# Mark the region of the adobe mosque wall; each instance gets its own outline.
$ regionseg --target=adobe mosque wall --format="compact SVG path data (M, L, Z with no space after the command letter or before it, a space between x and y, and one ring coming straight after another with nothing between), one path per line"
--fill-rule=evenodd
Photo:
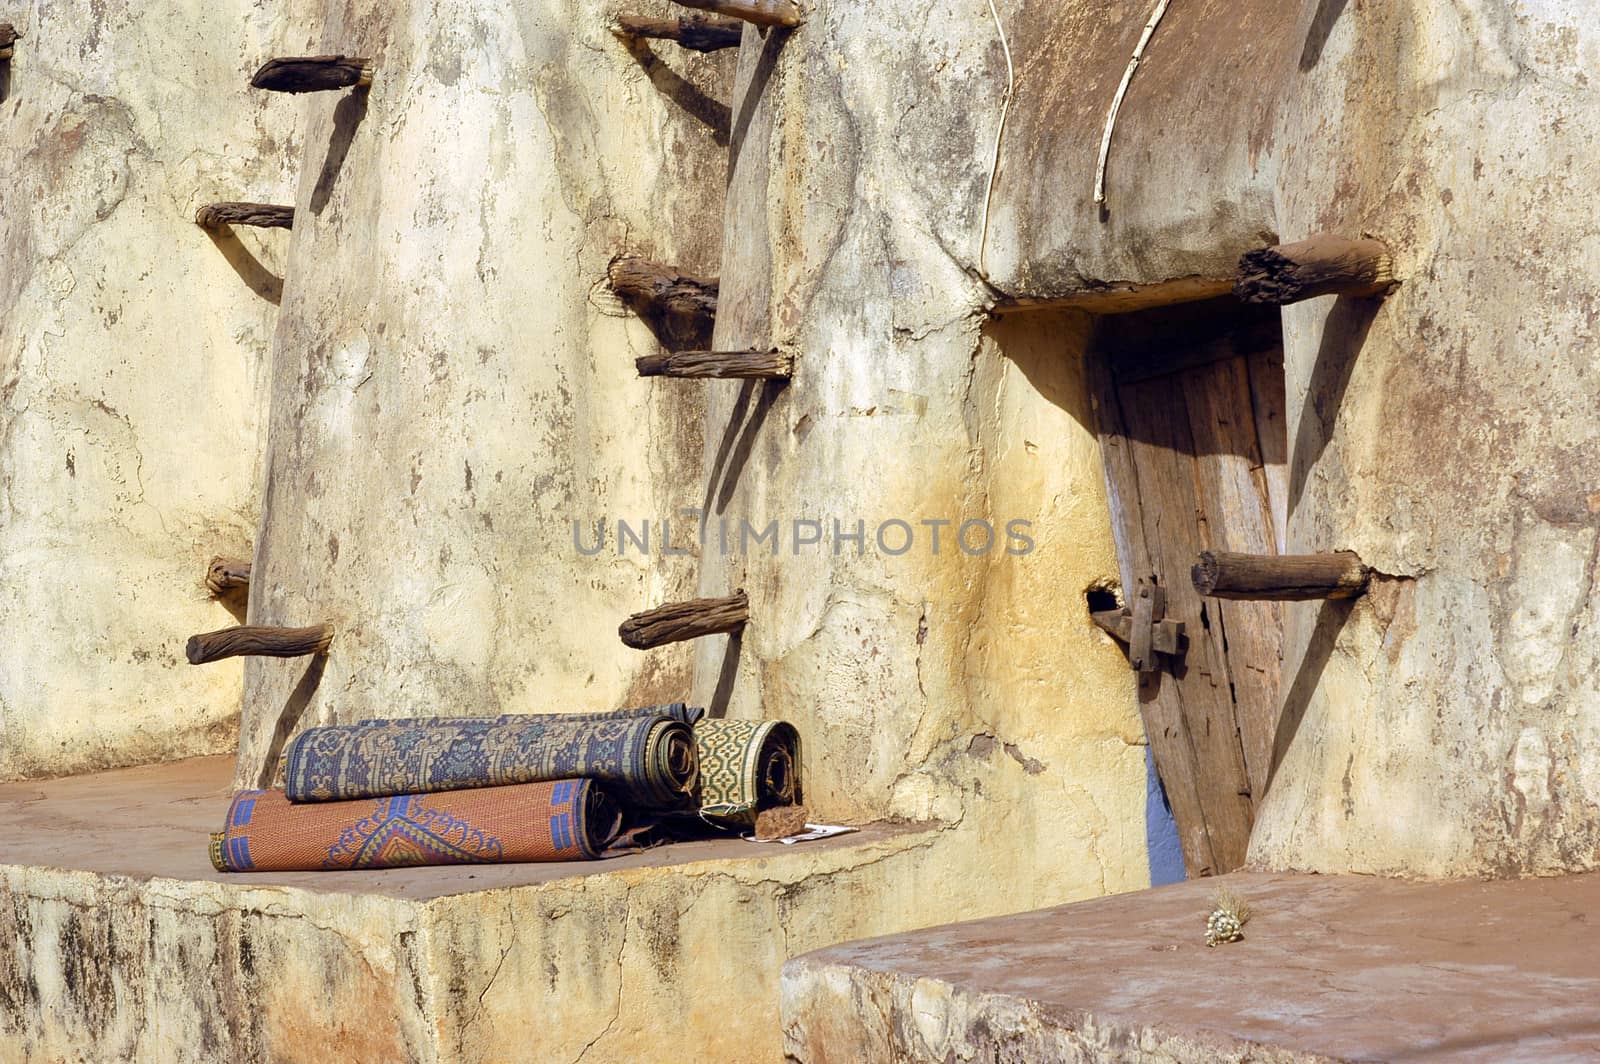
M1600 57L1600 33L1583 4L1470 2L1355 5L1310 22L1273 129L1279 227L1286 236L1328 228L1379 235L1393 248L1401 284L1378 310L1324 298L1284 313L1293 453L1291 547L1346 546L1392 577L1351 608L1308 604L1293 610L1284 684L1292 739L1255 828L1251 861L1266 867L1438 876L1543 874L1590 869L1600 861L1600 631L1593 592L1597 523L1596 264L1591 188L1600 109L1593 72Z
M782 78L757 91L722 58L667 57L731 109L725 138L658 92L609 33L600 7L494 13L468 5L428 20L372 5L330 5L320 49L372 54L380 72L361 112L347 98L308 107L308 170L345 119L351 145L324 192L304 181L275 353L267 498L250 605L256 623L332 622L339 631L325 667L264 659L247 663L240 779L257 779L290 729L328 720L598 707L688 696L731 715L787 718L803 735L807 802L817 818L851 821L895 818L963 825L950 867L1008 869L990 907L1015 907L1143 881L1143 748L1126 661L1086 619L1084 589L1116 580L1096 441L1085 423L1081 313L985 326L984 291L924 231L911 199L891 224L873 195L852 270L787 267L802 286L825 276L846 327L793 340L799 306L768 311L751 290L763 273L745 254L772 238L768 217L746 205L770 107L812 108L818 182L775 208L803 231L837 221L860 187L823 166L832 152L882 158L899 197L913 175L817 116L889 107L866 98L831 100L820 78L802 101ZM631 360L655 350L651 335L603 290L607 263L624 251L723 278L715 345L723 350L768 343L767 321L801 360L789 387L638 379ZM629 651L614 632L627 614L672 599L727 594L742 586L753 599L738 666L722 667L728 639L704 639L691 685L689 648ZM792 518L952 521L941 549L835 559L831 542L793 552ZM822 18L778 48L750 32L742 61L792 72L833 67L850 32ZM996 39L983 21L951 31L961 76L986 83ZM721 519L784 524L782 549L720 545ZM652 525L650 552L613 540L592 556L577 547L591 548L597 519ZM954 544L961 522L992 520L996 544L980 557ZM851 298L900 349L875 349L841 304ZM1010 521L1034 543L1027 555L1007 554ZM904 246L881 246L881 224L900 226ZM988 150L972 144L968 169L981 174ZM659 541L663 518L675 526L669 555Z
M819 8L788 37L748 30L739 59L667 53L653 77L615 41L596 2L501 10L455 1L425 16L369 3L306 0L271 16L216 5L180 31L150 14L30 13L1 112L0 145L27 209L0 219L5 387L4 614L25 619L0 651L0 776L50 775L230 748L240 702L237 665L190 669L176 653L185 636L231 620L198 587L208 556L255 547L252 621L337 626L327 664L254 660L244 666L239 779L256 780L286 730L367 716L567 709L691 696L733 715L789 718L804 734L808 798L820 817L936 823L915 875L970 884L971 916L1142 884L1143 750L1126 660L1086 619L1083 593L1117 580L1083 355L1092 313L1226 291L1241 251L1323 230L1385 239L1403 283L1381 304L1323 298L1283 312L1291 443L1290 551L1354 550L1383 575L1359 602L1291 607L1282 760L1257 821L1251 861L1263 867L1433 875L1551 872L1592 867L1596 848L1594 545L1591 229L1584 199L1597 39L1576 5L1303 3L1293 19L1267 2L1175 4L1154 36L1117 122L1103 210L1091 199L1104 112L1148 13L1027 1L1001 13L1011 64L986 6ZM656 341L606 290L606 265L625 251L723 278L715 347L777 346L798 358L787 388L637 379L631 363ZM616 622L647 605L741 588L751 597L743 638L638 653L616 640ZM370 92L279 100L244 87L267 54L366 52L380 71ZM229 197L295 203L293 234L242 234L225 250L189 222L198 203ZM719 548L721 520L780 527L779 551ZM615 550L618 518L654 524L654 550ZM885 932L924 916L903 884L881 889L906 905L870 928ZM988 522L998 542L980 554L952 538L972 518ZM614 549L583 553L572 532L603 518ZM892 519L915 537L903 554L874 542ZM1006 554L1011 520L1025 520L1031 551ZM795 520L821 524L822 541L794 549ZM864 551L832 533L865 525ZM659 549L664 516L683 555Z
M475 958L456 983L418 984L378 929L367 945L380 994L418 1002L414 1033L524 1006L515 989L575 952L561 926L640 930L591 966L558 1037L618 1060L650 1043L687 988L720 1006L686 1022L688 1040L775 1039L776 1013L721 1008L738 989L775 1002L775 970L699 969L648 933L661 913L687 920L686 949L725 938L788 954L842 939L1142 886L1143 741L1124 656L1086 620L1083 594L1117 575L1083 356L1093 311L1225 290L1241 251L1325 229L1387 240L1404 283L1380 305L1321 299L1284 312L1292 480L1291 551L1354 550L1385 575L1354 605L1291 608L1283 758L1255 826L1253 864L1436 876L1591 868L1596 850L1593 571L1592 243L1583 200L1599 39L1575 3L1339 4L1177 3L1156 34L1117 122L1103 213L1091 198L1104 111L1148 12L1028 1L1002 13L1017 83L994 168L1008 63L986 5L820 7L785 41L748 30L740 59L668 57L701 97L633 62L590 1L501 10L454 0L429 13L312 1L204 34L210 100L167 86L172 48L112 49L87 16L46 36L31 22L0 135L26 187L60 209L5 216L6 614L44 619L3 660L7 774L48 774L224 747L236 702L226 666L190 671L175 655L184 635L227 622L194 588L207 556L255 540L254 621L338 627L327 665L255 660L246 666L240 778L257 778L280 728L367 716L559 709L692 695L733 715L786 717L803 732L808 797L820 818L920 820L923 830L864 859L794 856L780 877L739 863L566 888L534 944L499 895L429 907L439 937ZM624 250L723 278L716 347L779 346L799 360L788 388L637 380L630 362L655 341L604 289L606 264ZM675 540L689 555L576 551L571 520L677 517L682 507L790 532L778 555ZM246 190L300 212L288 245L246 245L285 282L277 311L187 221L196 203ZM325 927L393 928L393 910L332 898L203 886L150 888L200 924L252 906L286 920L284 944ZM751 597L744 637L639 654L615 639L617 621L648 604L740 588ZM381 73L366 95L262 101L241 86L255 59L277 51L369 52ZM1029 553L932 551L927 520L1031 520ZM918 542L903 554L828 541L793 552L793 520L907 522ZM32 927L55 928L70 902L111 888L7 872ZM726 144L706 126L702 96L729 102ZM160 24L130 14L114 28L154 35ZM64 953L54 932L29 934L44 956Z
M1240 252L1325 231L1386 240L1403 282L1384 302L1322 298L1283 312L1289 406L1290 552L1354 550L1381 575L1357 603L1291 605L1278 766L1253 836L1252 862L1263 867L1441 876L1545 873L1594 867L1600 824L1593 735L1595 489L1584 481L1594 456L1586 145L1595 137L1589 74L1600 41L1573 4L1347 5L1323 0L1287 19L1279 4L1174 4L1154 35L1117 119L1102 208L1091 199L1105 111L1148 13L1025 3L1003 14L1016 84L990 187L1008 66L986 11L825 10L780 47L745 48L736 103L745 135L735 142L718 347L778 345L801 359L796 383L764 404L730 389L713 396L706 445L712 479L726 425L764 419L726 498L736 516L1001 517L1072 493L1037 479L1028 453L1042 442L982 385L994 358L1037 391L1028 401L1091 423L985 330L984 311L997 304L1115 310L1227 290ZM850 813L916 816L966 805L950 754L977 732L1036 734L1072 713L1034 714L1030 694L1067 675L1067 645L1089 571L956 552L857 557L849 544L800 559L752 553L706 559L700 591L745 586L758 618L734 661L710 643L697 651L697 692L730 686L736 711L800 714L812 739L813 792ZM1002 325L1076 361L1071 326L1007 314ZM1054 523L1085 557L1104 548L1104 525ZM862 737L885 727L903 742L885 748Z
M226 610L209 600L200 581L212 554L248 553L258 524L268 365L287 238L278 230L209 236L192 222L197 206L216 200L290 201L303 149L297 103L249 90L247 77L260 56L308 45L294 6L222 1L177 9L98 3L11 5L0 13L24 35L0 70L0 168L6 183L0 218L0 618L0 779L48 776L231 750L236 743L241 685L238 665L194 670L182 658L186 636L233 623Z
M620 644L615 628L629 613L684 594L693 584L692 562L659 551L616 551L616 521L662 516L696 491L700 446L700 398L694 388L659 388L636 378L633 359L656 350L654 338L611 293L605 279L613 255L635 254L711 278L717 274L725 132L667 99L608 29L608 11L588 2L492 8L466 1L423 12L383 4L327 2L306 17L322 30L315 50L369 55L379 71L369 92L309 97L303 182L283 308L275 341L267 491L249 607L255 623L296 625L328 621L338 630L324 672L304 660L247 662L239 780L256 780L294 727L365 717L568 711L683 699L689 654L682 646L643 655ZM731 68L731 54L669 56L691 92L713 98ZM594 543L602 520L610 549L586 555Z

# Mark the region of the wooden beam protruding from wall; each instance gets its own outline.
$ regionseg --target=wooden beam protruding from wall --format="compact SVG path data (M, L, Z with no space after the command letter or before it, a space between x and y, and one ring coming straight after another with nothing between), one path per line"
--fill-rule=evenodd
M639 377L650 377L789 380L793 371L793 356L773 349L768 351L686 351L645 356L635 360Z
M741 589L732 596L682 601L668 604L631 616L619 626L618 632L622 642L630 648L642 650L709 635L732 632L743 627L748 621L748 597Z
M1200 594L1218 598L1244 600L1297 601L1325 599L1349 599L1362 595L1372 572L1355 553L1347 551L1314 555L1264 555L1209 551L1201 553L1191 572L1194 587Z
M269 60L258 69L251 81L251 87L277 92L298 93L339 90L344 88L369 86L374 75L370 60L342 55L319 56L275 58Z
M709 345L714 325L718 299L718 280L690 276L670 265L652 262L633 256L618 256L609 265L608 278L612 289L623 302L651 327L663 344L674 349Z
M0 22L0 60L9 59L13 56L15 41L23 37L11 23Z
M209 564L205 580L206 587L212 595L219 596L241 588L248 588L251 576L252 564L251 560L214 556Z
M790 0L674 0L677 4L768 27L795 27L801 24L802 17L798 6Z
M1366 297L1381 295L1396 283L1390 252L1382 241L1371 238L1353 240L1324 232L1298 243L1272 246L1249 252L1241 257L1233 294L1246 303L1284 305L1328 294Z
M227 226L238 225L258 227L292 229L295 211L292 206L265 204L237 201L224 201L204 205L196 211L195 223L209 230L219 230Z
M673 41L684 48L706 53L739 46L743 32L742 25L738 20L697 16L678 18L658 19L635 15L619 15L616 21L616 32L620 35L637 39L657 39Z
M294 657L324 653L334 637L334 628L326 623L300 628L269 626L238 626L192 636L186 644L186 658L192 666L236 656Z

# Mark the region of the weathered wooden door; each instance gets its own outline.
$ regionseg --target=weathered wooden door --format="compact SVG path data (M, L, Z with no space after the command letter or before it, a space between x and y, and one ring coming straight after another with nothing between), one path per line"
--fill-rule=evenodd
M1155 670L1140 673L1138 696L1149 742L1173 811L1190 877L1226 872L1243 864L1254 810L1266 787L1279 709L1282 625L1280 604L1200 598L1189 573L1202 549L1282 554L1287 493L1284 377L1278 312L1252 309L1229 298L1099 319L1091 354L1096 413L1105 461L1124 595L1131 604L1141 583L1164 589L1166 617L1184 623L1186 643L1178 653L1155 655Z

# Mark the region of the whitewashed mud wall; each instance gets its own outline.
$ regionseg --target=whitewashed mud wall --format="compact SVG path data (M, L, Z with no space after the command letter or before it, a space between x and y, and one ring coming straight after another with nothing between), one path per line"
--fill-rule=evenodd
M287 200L299 165L298 105L249 90L248 77L265 53L304 46L287 4L267 9L235 0L144 6L69 1L0 7L23 34L11 62L0 65L0 500L0 779L56 775L234 748L241 672L236 662L204 670L189 667L181 653L187 635L233 623L226 611L208 599L200 580L211 554L248 552L259 515L258 469L265 412L265 373L286 236L252 231L213 240L192 222L197 205L220 199Z
M370 92L308 96L303 174L274 355L266 498L249 609L254 623L298 625L328 620L338 631L324 670L303 660L248 663L239 780L256 780L294 726L371 717L599 709L684 697L688 657L683 647L645 655L621 645L615 628L629 614L690 590L694 571L683 558L614 550L615 521L671 518L670 504L696 493L701 435L698 394L637 379L632 360L657 350L650 335L603 284L612 255L628 252L716 275L725 157L708 99L726 95L733 59L670 54L678 92L702 117L668 99L609 31L606 6L583 2L494 6L462 1L422 10L375 3L325 3L308 17L320 34L316 50L370 56L378 69ZM588 548L602 519L613 548L587 557L574 547L572 521L583 520Z
M250 610L257 624L333 623L339 631L326 662L250 662L240 781L259 779L290 732L314 722L368 717L593 708L690 694L722 713L792 719L804 734L809 797L820 816L962 821L970 801L987 812L941 849L950 870L974 868L989 845L1039 872L985 897L988 912L1143 882L1143 750L1123 657L1086 619L1084 589L1115 580L1099 463L1075 348L1088 326L1083 316L987 324L988 292L962 256L975 242L992 116L973 111L959 157L947 159L951 138L906 151L893 143L898 103L863 65L840 81L838 64L891 53L908 26L816 19L781 47L748 30L736 86L729 57L684 63L732 113L724 141L654 88L607 32L598 6L495 12L464 3L425 19L373 5L328 6L319 49L372 55L378 70L370 94L310 101L306 167L275 354L269 484ZM742 405L760 424L729 426L741 384L636 379L631 359L655 350L647 332L598 288L611 255L626 250L723 278L718 347L779 342L802 357L801 376L786 393ZM837 561L828 552L739 563L677 522L678 556L575 552L571 519L676 518L683 507L751 518L954 519L941 554ZM627 613L665 600L728 592L740 584L756 604L740 664L723 669L724 638L705 639L692 687L687 646L640 653L622 648L614 629ZM950 69L916 122L936 128L1000 86L991 24L963 19L950 28ZM1031 520L1036 553L968 558L953 543L961 519ZM789 300L773 333L760 291L774 271L816 298ZM763 202L764 166L788 151L794 188ZM775 115L809 124L806 138L768 139ZM732 154L732 196L725 240L721 198ZM961 257L939 246L960 233Z
M1126 659L1088 620L1084 592L1117 581L1082 357L1090 320L1082 313L1052 312L989 321L995 290L978 275L985 197L1005 77L1004 57L985 5L938 4L933 12L880 5L821 8L789 37L747 35L734 102L735 128L717 348L779 347L796 355L795 380L782 390L713 383L706 435L710 521L700 578L701 594L749 593L752 621L737 644L706 640L696 650L696 696L734 715L793 719L804 735L807 801L823 819L924 818L959 826L940 842L944 858L989 893L972 911L1014 908L1082 895L1084 871L1103 869L1101 888L1142 880L1143 750ZM777 522L778 548L738 542L724 552L720 531ZM1015 227L995 212L1011 263L1021 260ZM1020 210L1015 183L996 185L1006 215ZM1032 547L1005 536L1014 520Z
M1595 372L1600 265L1592 208L1600 127L1600 33L1590 5L1575 2L1347 4L1305 4L1302 35L1274 134L1280 226L1286 236L1324 228L1375 233L1391 243L1403 284L1379 309L1323 298L1285 313L1291 412L1293 540L1306 548L1351 547L1383 572L1414 579L1382 584L1355 608L1305 606L1294 611L1296 652L1286 664L1288 753L1258 822L1251 858L1264 866L1431 875L1509 875L1591 869L1600 861L1600 627L1593 598L1600 490L1600 385Z
M1593 337L1588 151L1593 141L1595 32L1572 3L1357 4L1314 0L1298 5L1204 2L1172 6L1153 39L1117 122L1103 211L1090 200L1105 109L1148 13L1148 4L1001 6L1018 78L981 250L989 162L1007 70L985 5L948 3L931 12L824 7L784 45L744 50L718 347L782 345L800 358L795 384L762 407L730 386L717 395L706 434L714 484L734 517L991 515L1017 468L997 463L987 436L1006 422L978 401L980 310L994 300L1105 308L1226 290L1240 251L1325 230L1387 239L1406 283L1383 305L1325 298L1285 312L1292 485L1290 551L1355 550L1387 576L1357 605L1291 609L1279 768L1258 825L1252 860L1266 866L1427 874L1497 874L1591 868L1600 849L1600 764L1593 755L1597 637L1590 603L1595 539ZM850 550L797 562L755 554L704 567L703 593L746 587L756 620L731 665L717 645L700 648L697 687L731 686L732 712L798 715L811 736L812 795L842 813L968 810L955 775L930 768L1020 688L981 689L971 623L1011 624L995 653L1048 662L1047 632L997 608L997 574L1027 570L955 556L857 559ZM720 458L720 435L757 414L764 419L742 464ZM1077 616L1079 588L1032 576L1026 592ZM1063 358L1073 358L1068 330L1052 326Z
M1074 323L983 323L989 304L1215 291L1246 248L1327 229L1388 239L1406 282L1379 310L1325 299L1285 312L1295 489L1291 550L1353 549L1393 578L1354 607L1292 609L1281 764L1253 852L1267 866L1447 874L1589 868L1600 843L1589 581L1595 540L1587 183L1596 41L1577 3L1229 4L1175 4L1157 32L1118 120L1104 214L1089 200L1103 112L1147 13L1142 5L1001 4L1017 88L988 197L1007 64L986 5L952 1L925 12L819 6L785 45L748 38L738 88L728 97L726 59L688 62L702 118L731 98L731 145L654 88L590 6L419 14L314 2L265 13L212 5L139 13L38 3L8 15L24 30L0 112L9 201L0 224L2 389L0 776L45 775L228 747L239 665L189 669L177 654L185 635L228 622L195 576L210 553L248 550L263 506L253 620L335 623L339 642L314 685L303 662L250 662L242 777L257 777L280 725L359 716L614 704L682 690L689 651L626 652L612 634L626 612L687 593L748 589L756 620L727 669L720 639L701 646L694 688L734 713L793 716L809 734L814 796L840 815L958 816L983 777L923 770L958 750L999 748L1035 788L1060 719L1017 692L1095 690L1071 680L1081 666L1117 690L1116 660L1049 665L1058 618L1019 620L1039 600L1078 623L1082 588L1113 571L1087 502L1061 523L1082 565L1043 576L1006 557L746 559L576 556L569 521L671 516L685 503L750 517L1020 517L1089 498L1092 473L1054 486L1031 471L1044 444L1003 419L1018 396L1083 448L1083 397L1014 353L1059 343L1070 362ZM780 343L802 359L796 384L762 404L737 387L636 381L628 364L654 344L599 283L619 250L727 275L718 345ZM266 54L325 50L371 53L381 70L372 92L276 101L244 86ZM296 202L301 225L219 246L188 221L199 202L235 197ZM724 148L734 151L727 241L718 263ZM1132 731L1120 693L1095 708L1116 717L1094 736ZM259 455L263 389L276 396L272 444Z

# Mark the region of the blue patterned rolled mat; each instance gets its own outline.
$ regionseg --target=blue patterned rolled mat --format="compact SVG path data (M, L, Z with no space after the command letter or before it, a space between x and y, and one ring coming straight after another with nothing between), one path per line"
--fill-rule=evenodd
M680 702L597 712L570 712L539 714L504 714L496 716L435 717L415 718L413 722L428 723L489 724L535 716L548 720L590 720L629 719L637 717L666 717L693 726L705 715L705 709ZM392 724L396 718L365 718L358 724Z
M311 802L389 796L586 777L604 785L622 804L643 810L680 809L691 803L697 788L698 762L693 734L679 706L678 712L622 715L527 715L481 718L374 721L312 728L291 740L285 755L285 789L291 802Z

